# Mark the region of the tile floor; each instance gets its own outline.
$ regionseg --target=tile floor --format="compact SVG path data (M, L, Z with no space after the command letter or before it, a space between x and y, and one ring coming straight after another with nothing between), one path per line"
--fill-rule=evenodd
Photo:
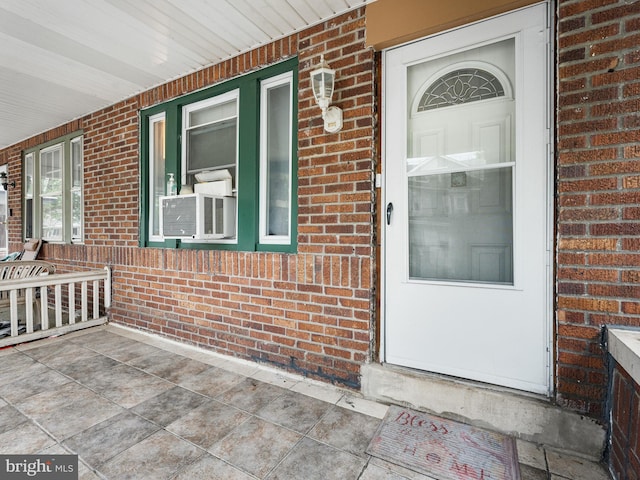
M0 454L72 453L80 455L80 479L289 480L416 480L429 478L367 455L365 450L386 411L386 406L364 400L354 393L264 368L254 364L234 360L114 326L107 326L0 350ZM609 478L603 466L521 441L518 446L522 480L603 480Z

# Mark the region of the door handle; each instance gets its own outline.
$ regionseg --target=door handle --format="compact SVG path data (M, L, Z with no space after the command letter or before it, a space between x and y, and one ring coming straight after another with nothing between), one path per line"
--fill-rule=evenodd
M390 203L388 203L386 210L386 217L387 225L390 225L391 220L391 216L393 209L393 205L390 201Z

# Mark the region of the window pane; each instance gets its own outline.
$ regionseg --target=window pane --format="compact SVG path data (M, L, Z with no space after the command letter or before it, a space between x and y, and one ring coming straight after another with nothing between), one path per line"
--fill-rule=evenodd
M25 238L33 238L34 233L33 230L34 226L33 207L34 183L34 153L25 154L24 163L24 207L25 209L23 217L23 225Z
M58 145L55 149L41 152L40 167L40 172L41 186L40 190L42 195L51 194L58 194L62 192L62 145Z
M493 169L409 177L409 239L410 277L414 279L428 279L513 284L513 271L512 186L512 167Z
M192 173L209 169L215 169L235 166L237 150L236 146L237 142L237 119L233 118L220 122L189 130L187 138L188 146L188 157L187 164L188 172Z
M72 236L72 240L83 240L83 215L82 217L83 207L82 195L81 191L75 190L72 193L72 230L71 234Z
M230 101L212 106L195 110L189 113L189 127L194 127L210 123L219 122L225 119L234 118L237 116L236 111L236 103L235 99Z
M195 174L199 172L226 169L231 175L234 188L237 188L236 177L238 146L238 93L234 91L206 101L196 103L185 107L185 128L184 132L185 146L183 164L184 169L182 177L183 182L190 184L196 183Z
M34 221L33 214L33 199L28 197L25 201L24 224L25 238L33 238L34 233L33 230Z
M62 143L51 149L41 152L40 159L40 189L42 220L42 237L47 240L62 240L63 232L62 169Z
M160 236L159 226L160 212L160 197L165 195L166 182L165 163L165 118L164 114L160 114L149 119L150 129L149 147L150 167L149 177L150 189L150 203L151 207L150 218L150 230L151 236Z
M83 241L83 235L83 164L82 137L71 140L71 169L72 175L71 198L71 217L72 221L71 230L71 237L72 241Z
M32 197L34 192L34 153L30 153L25 156L25 185L24 189L25 193L25 197Z
M82 145L82 141L81 136L77 138L72 140L71 143L71 159L72 181L72 188L81 188L83 180L83 168Z
M264 128L266 144L263 166L266 176L265 208L266 222L264 234L268 235L283 236L289 236L290 206L290 157L291 145L290 102L291 96L290 83L271 88L267 91L266 106L267 110Z

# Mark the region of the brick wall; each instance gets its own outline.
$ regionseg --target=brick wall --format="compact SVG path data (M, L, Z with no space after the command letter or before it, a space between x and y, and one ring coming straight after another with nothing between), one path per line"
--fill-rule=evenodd
M618 363L611 359L614 365L611 387L611 412L609 464L612 472L617 480L640 480L640 387Z
M600 345L601 325L640 325L640 207L640 114L640 2L623 0L560 0L558 4L557 73L557 338L557 395L559 403L602 419L607 382L604 352Z
M353 387L359 386L359 367L370 355L374 252L372 215L374 162L373 129L374 89L373 52L364 45L364 8L345 15L188 76L176 80L0 152L0 160L8 161L10 178L21 178L21 150L77 129L84 130L86 245L44 245L43 257L60 265L60 270L111 265L113 272L113 306L110 320L239 357L272 364L313 377ZM299 60L298 205L298 254L139 248L139 136L138 110L296 55ZM310 89L309 72L317 65L321 52L338 74L333 103L344 110L344 128L337 134L323 132L321 116ZM10 206L15 210L10 225L12 248L21 243L20 188L10 194Z

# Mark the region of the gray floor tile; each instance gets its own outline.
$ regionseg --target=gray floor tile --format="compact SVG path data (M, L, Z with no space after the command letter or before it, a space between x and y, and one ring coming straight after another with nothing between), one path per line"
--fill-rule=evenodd
M46 366L28 357L18 354L20 356L9 356L10 360L7 365L2 362L8 357L3 357L0 361L0 385L3 385L17 381L26 379L44 372L48 369Z
M293 479L316 480L357 480L366 465L366 460L338 450L309 438L304 438L267 478L269 480L289 480Z
M550 473L574 480L609 480L609 476L605 469L601 464L551 451L547 451L548 468Z
M99 468L99 472L107 478L115 480L131 480L135 479L146 480L152 479L157 480L170 479L186 466L191 464L206 453L204 451L185 441L165 431L161 430L114 457Z
M86 387L74 382L68 382L26 398L15 403L15 406L27 416L32 416L41 415L47 412L55 412L66 406L71 402L80 399L89 397L92 398L96 396L95 392Z
M188 380L202 372L211 368L210 366L204 363L185 357L161 350L156 353L135 359L129 363L151 374L158 376L174 383L182 383Z
M247 378L240 383L218 396L216 399L227 404L251 413L255 413L265 407L276 399L284 394L286 390L282 388L250 378Z
M142 343L134 342L132 343L125 343L121 345L117 345L103 352L104 355L124 363L127 363L143 357L157 353L160 349L156 347Z
M38 369L39 373L31 372L32 374L17 379L10 383L0 384L0 396L8 401L13 403L18 402L29 397L60 386L73 381L73 380L52 369L48 368L43 365L42 369Z
M209 451L216 456L241 469L257 477L262 478L277 465L280 461L294 446L302 437L294 432L254 417L233 430L229 435L212 447Z
M57 366L61 366L66 362L72 362L84 358L95 356L96 353L68 340L63 337L50 339L40 347L28 349L24 353L37 361L46 365L53 363Z
M1 434L15 428L23 423L28 421L27 417L26 417L12 406L10 405L4 405L0 410L0 434Z
M205 449L209 449L217 442L223 438L231 431L249 418L249 414L233 407L213 400L208 400L207 402L192 410L177 420L167 426L167 430Z
M140 342L103 329L98 331L92 332L85 335L75 337L70 339L70 342L76 343L99 353L108 354L111 350L121 348L128 345L133 345L140 344Z
M58 368L70 364L87 360L99 354L78 344L62 340L58 343L54 343L41 349L35 349L28 352L30 356L42 363L52 368Z
M30 422L25 422L15 428L0 434L0 451L4 454L35 454L48 447L56 444L55 440L48 435L34 424Z
M49 432L59 441L75 435L82 431L106 420L122 412L123 408L104 398L96 394L85 396L81 398L70 400L68 404L60 408L53 410L45 410L33 415L33 418L45 429Z
M30 366L35 364L35 360L24 353L13 350L13 353L0 356L0 379L4 380L4 375L9 374L13 374Z
M525 464L520 464L520 470L521 480L548 480L548 476L546 470L541 470Z
M79 462L78 480L104 480L98 476L95 472L85 465Z
M254 480L255 478L233 467L217 458L207 454L192 464L188 466L178 473L172 480Z
M132 409L133 412L159 425L165 426L186 415L193 410L207 401L207 397L176 386L153 397L139 404Z
M82 460L94 466L98 466L156 432L160 427L128 411L125 411L84 431L65 441L64 446L78 454Z
M403 476L398 473L386 468L370 463L365 469L361 475L358 480L408 480L408 477Z
M303 434L307 433L324 415L332 406L332 405L308 396L287 390L279 397L258 412L257 415L276 424L289 428Z
M380 424L380 420L376 418L335 406L329 411L313 429L309 432L309 436L334 447L348 452L355 455L366 457L365 451Z
M143 356L141 356L128 362L131 365L145 371L149 371L157 367L164 368L167 364L185 357L182 357L174 353L162 349L158 349Z
M57 370L79 382L83 383L93 379L97 373L103 373L119 365L116 361L103 355L94 353L91 357L82 359L74 362L70 362L63 365L58 366Z
M517 447L518 459L520 463L526 465L539 469L546 470L546 458L544 448L540 445L518 439L517 442Z
M86 385L107 398L127 408L131 408L161 393L174 387L172 383L155 376L149 374L130 366L124 364L120 364L112 368L95 372L93 377L84 381Z
M208 396L214 398L230 389L243 381L246 377L215 367L211 367L199 374L184 380L179 383L183 387Z

